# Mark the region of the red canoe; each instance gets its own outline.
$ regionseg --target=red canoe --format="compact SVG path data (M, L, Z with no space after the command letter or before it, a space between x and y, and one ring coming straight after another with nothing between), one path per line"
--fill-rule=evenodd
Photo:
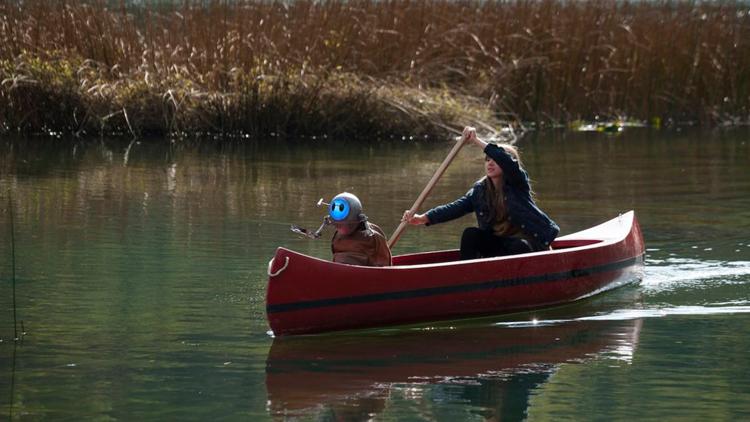
M569 303L641 279L645 249L642 234L634 213L630 211L595 227L555 239L549 251L503 257L458 261L458 250L428 252L395 256L392 267L366 267L334 263L294 252L284 248L278 248L268 267L269 278L266 302L268 320L274 335L280 336L413 323L506 313Z

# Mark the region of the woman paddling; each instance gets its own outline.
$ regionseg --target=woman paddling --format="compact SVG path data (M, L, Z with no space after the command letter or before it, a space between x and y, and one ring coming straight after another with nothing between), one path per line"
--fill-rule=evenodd
M471 259L519 254L549 249L559 230L557 224L538 208L533 198L529 178L521 163L517 149L510 145L495 145L479 139L474 128L466 127L460 142L471 143L482 149L486 155L485 162L486 176L476 182L464 196L451 203L436 207L423 214L410 215L409 210L405 212L402 220L414 225L430 225L446 222L463 216L471 212L475 213L479 227L470 227L465 229L461 238L460 253L461 259Z

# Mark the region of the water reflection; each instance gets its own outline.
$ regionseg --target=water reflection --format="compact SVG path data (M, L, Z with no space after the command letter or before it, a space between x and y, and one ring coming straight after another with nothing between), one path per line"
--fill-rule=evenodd
M642 321L635 319L625 321L581 321L525 328L510 328L491 324L469 327L441 327L360 334L279 338L274 340L266 364L266 381L270 413L275 416L303 416L316 411L321 417L342 420L365 420L388 410L392 403L401 400L417 401L416 405L429 407L431 403L440 402L442 406L459 403L475 407L486 420L518 420L524 417L530 396L561 364L585 361L605 356L620 360L629 360L636 349Z

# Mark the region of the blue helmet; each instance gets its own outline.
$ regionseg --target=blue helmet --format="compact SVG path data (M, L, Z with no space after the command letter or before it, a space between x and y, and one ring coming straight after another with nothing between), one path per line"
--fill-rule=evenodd
M360 200L354 195L346 191L335 196L329 205L329 215L333 220L334 223L356 223L367 220L362 211L362 206Z

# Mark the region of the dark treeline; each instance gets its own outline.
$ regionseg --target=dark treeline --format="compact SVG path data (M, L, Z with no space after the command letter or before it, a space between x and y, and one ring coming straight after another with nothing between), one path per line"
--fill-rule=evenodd
M269 2L176 2L155 6L129 7L124 3L27 0L0 2L0 130L86 134L105 132L168 135L194 132L294 136L314 135L383 137L395 134L440 135L448 128L470 123L495 127L502 122L529 122L561 124L597 116L710 124L746 123L750 112L750 6L739 2L629 2L607 0L584 2L553 0L530 1L374 0Z

